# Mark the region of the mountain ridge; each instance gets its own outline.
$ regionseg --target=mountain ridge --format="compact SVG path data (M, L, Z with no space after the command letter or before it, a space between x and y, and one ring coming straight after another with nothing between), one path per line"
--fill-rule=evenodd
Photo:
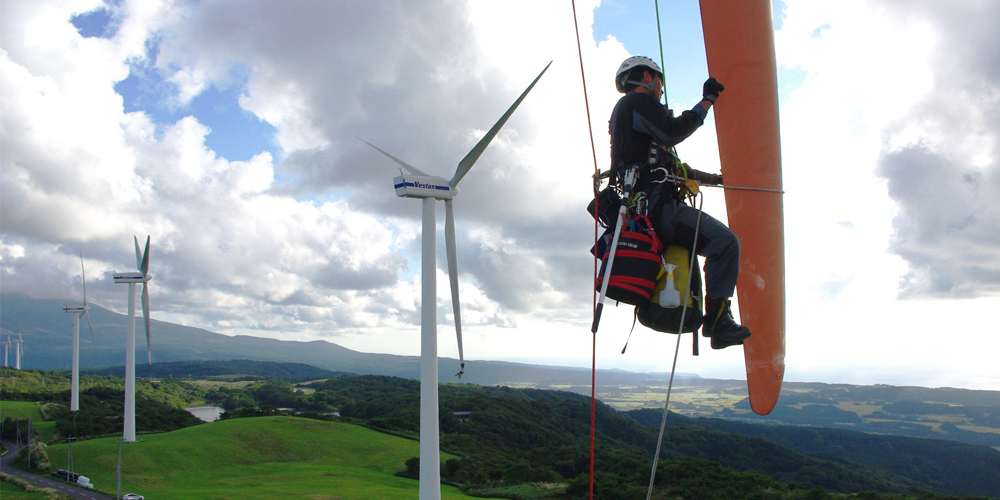
M342 372L420 378L420 357L414 356L360 352L324 340L300 341L279 340L245 335L228 336L200 328L184 326L152 319L153 362L245 359L250 360L303 363L324 369ZM0 328L25 337L26 354L22 365L28 369L48 370L70 368L72 319L62 317L58 312L67 301L55 299L33 299L22 294L2 293L0 297ZM460 381L454 377L459 361L441 356L439 363L439 380L491 385L495 384L540 383L552 385L590 385L590 368L530 364L504 361L466 360L466 373ZM127 331L127 317L92 304L90 312L95 328L96 345L92 343L89 331L81 330L80 367L100 367L124 364L124 338ZM668 381L669 373L644 373L621 370L599 370L603 383L613 385L626 381L634 384L637 375L652 382ZM678 379L695 379L701 377L691 374L678 374ZM143 341L137 336L137 348L141 350ZM44 352L32 346L46 345Z

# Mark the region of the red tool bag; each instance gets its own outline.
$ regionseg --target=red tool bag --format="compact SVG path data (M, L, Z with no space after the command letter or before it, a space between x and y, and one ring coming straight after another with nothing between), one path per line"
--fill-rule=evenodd
M662 265L660 254L663 249L647 217L643 215L635 218L620 232L605 297L629 304L638 305L648 303L652 297ZM610 244L603 254L601 271L594 285L599 292L603 284L610 253Z

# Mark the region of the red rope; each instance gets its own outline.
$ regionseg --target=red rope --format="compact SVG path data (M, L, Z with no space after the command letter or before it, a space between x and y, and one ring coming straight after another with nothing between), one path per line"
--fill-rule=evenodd
M596 148L594 142L584 68L578 24L575 5L575 0L572 0L572 5L574 22L583 87L588 128L594 164L595 194L595 219L594 234L595 250L598 237L599 227L597 213L600 213L596 195L599 187L600 173L596 157ZM596 332L594 330L592 344L592 378L591 411L589 481L589 499L593 500L594 496L595 434L596 424ZM596 316L596 305L597 301L596 288L594 288L592 301L593 315ZM594 277L595 281L599 272L598 261L595 251L594 266Z

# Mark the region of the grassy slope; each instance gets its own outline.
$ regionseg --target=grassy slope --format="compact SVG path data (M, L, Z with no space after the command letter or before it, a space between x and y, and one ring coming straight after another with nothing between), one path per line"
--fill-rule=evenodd
M0 497L4 500L47 500L48 496L46 493L40 492L29 493L17 485L4 481L0 481Z
M2 401L0 404L0 421L8 417L17 420L31 418L33 427L39 432L38 438L44 442L50 440L53 436L55 432L55 421L45 421L41 411L41 405L34 402L8 401Z
M21 419L26 419L29 417L34 421L42 421L43 417L41 411L41 405L34 402L8 401L0 401L0 419L9 417L16 420Z
M317 500L411 499L417 496L418 482L393 475L405 467L405 461L418 455L418 443L353 425L288 417L262 417L221 421L162 434L140 435L138 443L123 445L123 493L130 491L180 500L311 498ZM114 494L117 444L114 438L78 442L72 447L76 471L88 476L99 490ZM49 446L48 452L54 468L65 468L67 445ZM451 499L469 499L455 488L444 486L441 497Z

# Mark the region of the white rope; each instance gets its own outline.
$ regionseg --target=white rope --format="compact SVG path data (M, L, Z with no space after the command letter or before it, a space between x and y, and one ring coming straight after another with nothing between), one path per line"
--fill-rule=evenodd
M704 195L699 192L700 198L694 238L691 250L689 269L686 291L683 301L683 305L680 323L678 330L677 339L665 403L654 458L646 500L650 500L652 493L665 429L671 392L679 354L679 348L685 317L688 307L688 301L691 295L691 288L695 264L697 260L696 246L700 227ZM698 335L697 330L692 335Z

